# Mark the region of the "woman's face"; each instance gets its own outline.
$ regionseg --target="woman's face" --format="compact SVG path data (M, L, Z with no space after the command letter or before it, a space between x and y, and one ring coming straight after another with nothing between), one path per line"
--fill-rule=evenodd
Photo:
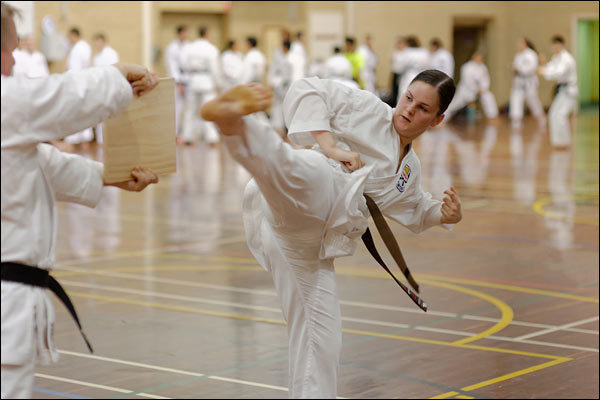
M439 108L439 97L436 88L422 81L414 81L402 95L394 111L393 118L393 124L396 131L402 138L412 141L427 129L440 123L443 119L444 115L437 115Z
M523 40L522 38L518 40L518 44L517 44L519 52L520 51L522 51L526 49L527 48L527 44L524 39Z

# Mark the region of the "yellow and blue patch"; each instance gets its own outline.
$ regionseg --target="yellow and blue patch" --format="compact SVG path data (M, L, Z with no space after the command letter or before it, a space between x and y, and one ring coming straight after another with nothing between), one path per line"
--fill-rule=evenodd
M405 188L411 174L411 169L410 167L407 163L402 170L398 181L396 186L397 188L401 193L404 192Z

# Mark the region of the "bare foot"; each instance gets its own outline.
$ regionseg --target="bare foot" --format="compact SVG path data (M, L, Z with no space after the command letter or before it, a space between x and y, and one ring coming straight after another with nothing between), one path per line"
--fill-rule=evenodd
M234 118L265 110L271 106L272 94L262 86L257 84L249 84L234 87L215 99L203 105L200 111L201 117L205 120L219 122L219 120Z

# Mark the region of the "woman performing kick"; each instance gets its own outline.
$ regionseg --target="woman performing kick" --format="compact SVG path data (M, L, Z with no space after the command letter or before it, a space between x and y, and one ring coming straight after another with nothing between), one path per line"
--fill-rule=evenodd
M202 118L216 123L230 152L253 176L244 193L243 214L248 246L260 264L271 273L280 299L289 337L289 396L293 398L335 398L342 337L341 315L335 280L334 258L353 254L358 240L368 227L368 212L364 194L372 198L383 213L416 233L436 225L458 223L462 217L459 197L454 188L448 189L443 202L432 199L420 186L420 162L411 145L412 141L427 129L442 121L444 111L454 95L454 81L440 71L430 70L421 73L413 81L394 110L370 92L350 88L334 81L306 77L293 83L284 101L284 113L290 141L298 145L319 144L311 149L295 149L284 141L266 122L250 114L269 108L272 96L259 85L237 86L201 108Z

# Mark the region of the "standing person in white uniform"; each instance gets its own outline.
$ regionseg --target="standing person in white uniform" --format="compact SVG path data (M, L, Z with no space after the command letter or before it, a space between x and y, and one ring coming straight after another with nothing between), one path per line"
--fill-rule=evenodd
M223 88L223 90L227 90L241 84L241 79L243 71L243 55L238 49L237 42L234 40L230 40L227 45L227 47L220 57L220 62Z
M454 73L455 62L453 55L449 51L444 48L440 39L435 38L430 41L429 46L429 50L431 54L431 68L439 70L445 73L453 79Z
M420 43L417 37L413 36L409 36L406 40L408 46L405 50L403 54L401 69L402 73L402 77L399 84L398 95L398 101L414 78L419 73L427 69L431 68L431 57L428 50L420 46Z
M80 71L91 66L91 55L92 51L90 45L85 40L81 39L81 35L79 29L74 27L69 32L68 39L72 46L67 57L67 71ZM79 132L73 134L64 138L65 142L71 145L76 145L91 142L93 138L92 128L88 127Z
M254 177L247 185L244 196L244 222L249 248L262 266L271 271L287 325L289 340L289 396L293 398L334 398L336 393L342 334L340 309L335 280L334 258L353 254L359 239L367 227L369 214L363 194L369 195L386 215L416 233L436 225L458 223L462 217L458 195L452 187L443 202L435 200L420 187L420 162L411 145L412 141L427 129L443 120L443 112L454 92L453 80L439 71L427 71L417 77L396 108L391 108L370 92L347 87L335 81L307 78L296 81L289 90L284 105L288 136L295 145L320 144L313 149L295 149L286 143L265 123L253 116L241 116L268 108L271 96L258 85L241 86L230 90L214 101L206 104L201 111L205 118L215 120L231 153Z
M302 31L298 31L296 35L296 40L291 43L290 52L292 56L291 58L294 62L293 68L298 71L297 73L300 79L301 78L306 76L308 64L308 60L306 51L304 43L304 35Z
M167 75L175 79L175 116L177 140L180 141L182 132L182 111L184 107L187 82L187 77L181 65L181 53L183 48L188 42L188 28L183 25L179 25L176 29L177 37L166 46L165 53L165 64Z
M93 66L95 67L112 65L119 62L119 56L117 52L111 47L106 43L106 38L103 33L99 33L94 36L94 46L96 53L93 59ZM103 128L103 123L100 123L95 127L96 141L101 144L103 143L103 136L102 132Z
M200 117L198 110L203 104L217 97L217 90L221 86L219 60L219 50L208 39L209 32L207 27L201 26L199 30L199 38L183 47L181 55L181 61L183 69L188 77L188 89L186 97L186 102L182 140L185 144L190 145L195 143L200 139L206 141L211 147L216 145L220 138L213 123L205 121Z
M45 56L40 52L35 50L35 46L33 38L30 35L19 39L21 49L14 52L15 64L13 71L13 76L23 75L32 78L44 77L49 75L48 65Z
M365 41L363 44L359 45L357 51L363 56L365 63L360 73L365 89L373 93L376 93L376 75L375 70L378 64L379 57L374 51L372 44L372 38L370 34L365 35Z
M389 105L392 106L396 104L399 97L398 93L402 76L402 72L404 67L404 57L405 51L407 47L406 39L403 37L398 37L395 43L394 48L391 53L390 61L392 74L391 93L391 99Z
M498 117L498 109L494 95L490 91L490 78L488 70L483 61L483 55L480 51L476 51L472 56L471 60L461 66L461 79L457 86L456 95L446 111L446 118L448 122L455 113L464 107L469 103L478 100L480 101L486 118L491 119Z
M538 93L538 78L536 74L538 66L538 55L533 44L527 38L520 38L517 43L518 51L514 58L512 66L514 75L510 98L509 109L509 113L512 123L514 129L518 129L521 125L524 112L524 100L526 100L532 114L537 118L540 125L544 125L546 120L541 102Z
M335 46L333 55L326 60L325 65L325 78L337 81L349 87L360 89L360 87L357 82L352 79L352 65L342 53L340 47Z
M291 44L289 40L284 39L281 46L278 51L274 52L273 58L268 70L267 80L273 91L273 102L270 111L270 119L271 125L283 138L285 135L285 125L283 113L283 102L289 88L294 79L293 74L293 70L296 66L293 65L293 61L297 61L297 55L291 52ZM289 56L293 57L290 60ZM293 59L295 56L296 60Z
M564 43L564 37L557 35L552 38L552 47L553 55L548 63L544 63L545 59L542 59L542 66L538 68L538 73L548 80L552 80L557 82L557 92L551 105L548 114L551 145L559 149L564 149L568 148L571 142L571 137L569 119L570 113L574 110L577 105L578 96L577 75L577 69L575 60L571 54L566 50Z
M1 203L2 222L1 227L1 378L2 398L31 398L36 360L46 363L59 359L53 341L54 307L46 288L54 283L48 276L56 261L57 213L56 200L78 203L92 207L100 200L103 185L103 164L76 155L63 153L53 146L42 142L60 138L124 111L135 93L142 94L158 85L157 78L143 67L131 64L119 64L35 79L11 76L14 61L12 53L17 41L14 20L14 9L2 3L1 40ZM140 191L149 184L157 182L157 177L149 170L136 168L132 172L133 180L114 184L124 190Z
M247 84L252 82L257 83L262 83L266 68L266 59L263 53L257 48L258 42L256 38L250 35L247 39L247 51L244 57L244 72L242 76L242 83Z

